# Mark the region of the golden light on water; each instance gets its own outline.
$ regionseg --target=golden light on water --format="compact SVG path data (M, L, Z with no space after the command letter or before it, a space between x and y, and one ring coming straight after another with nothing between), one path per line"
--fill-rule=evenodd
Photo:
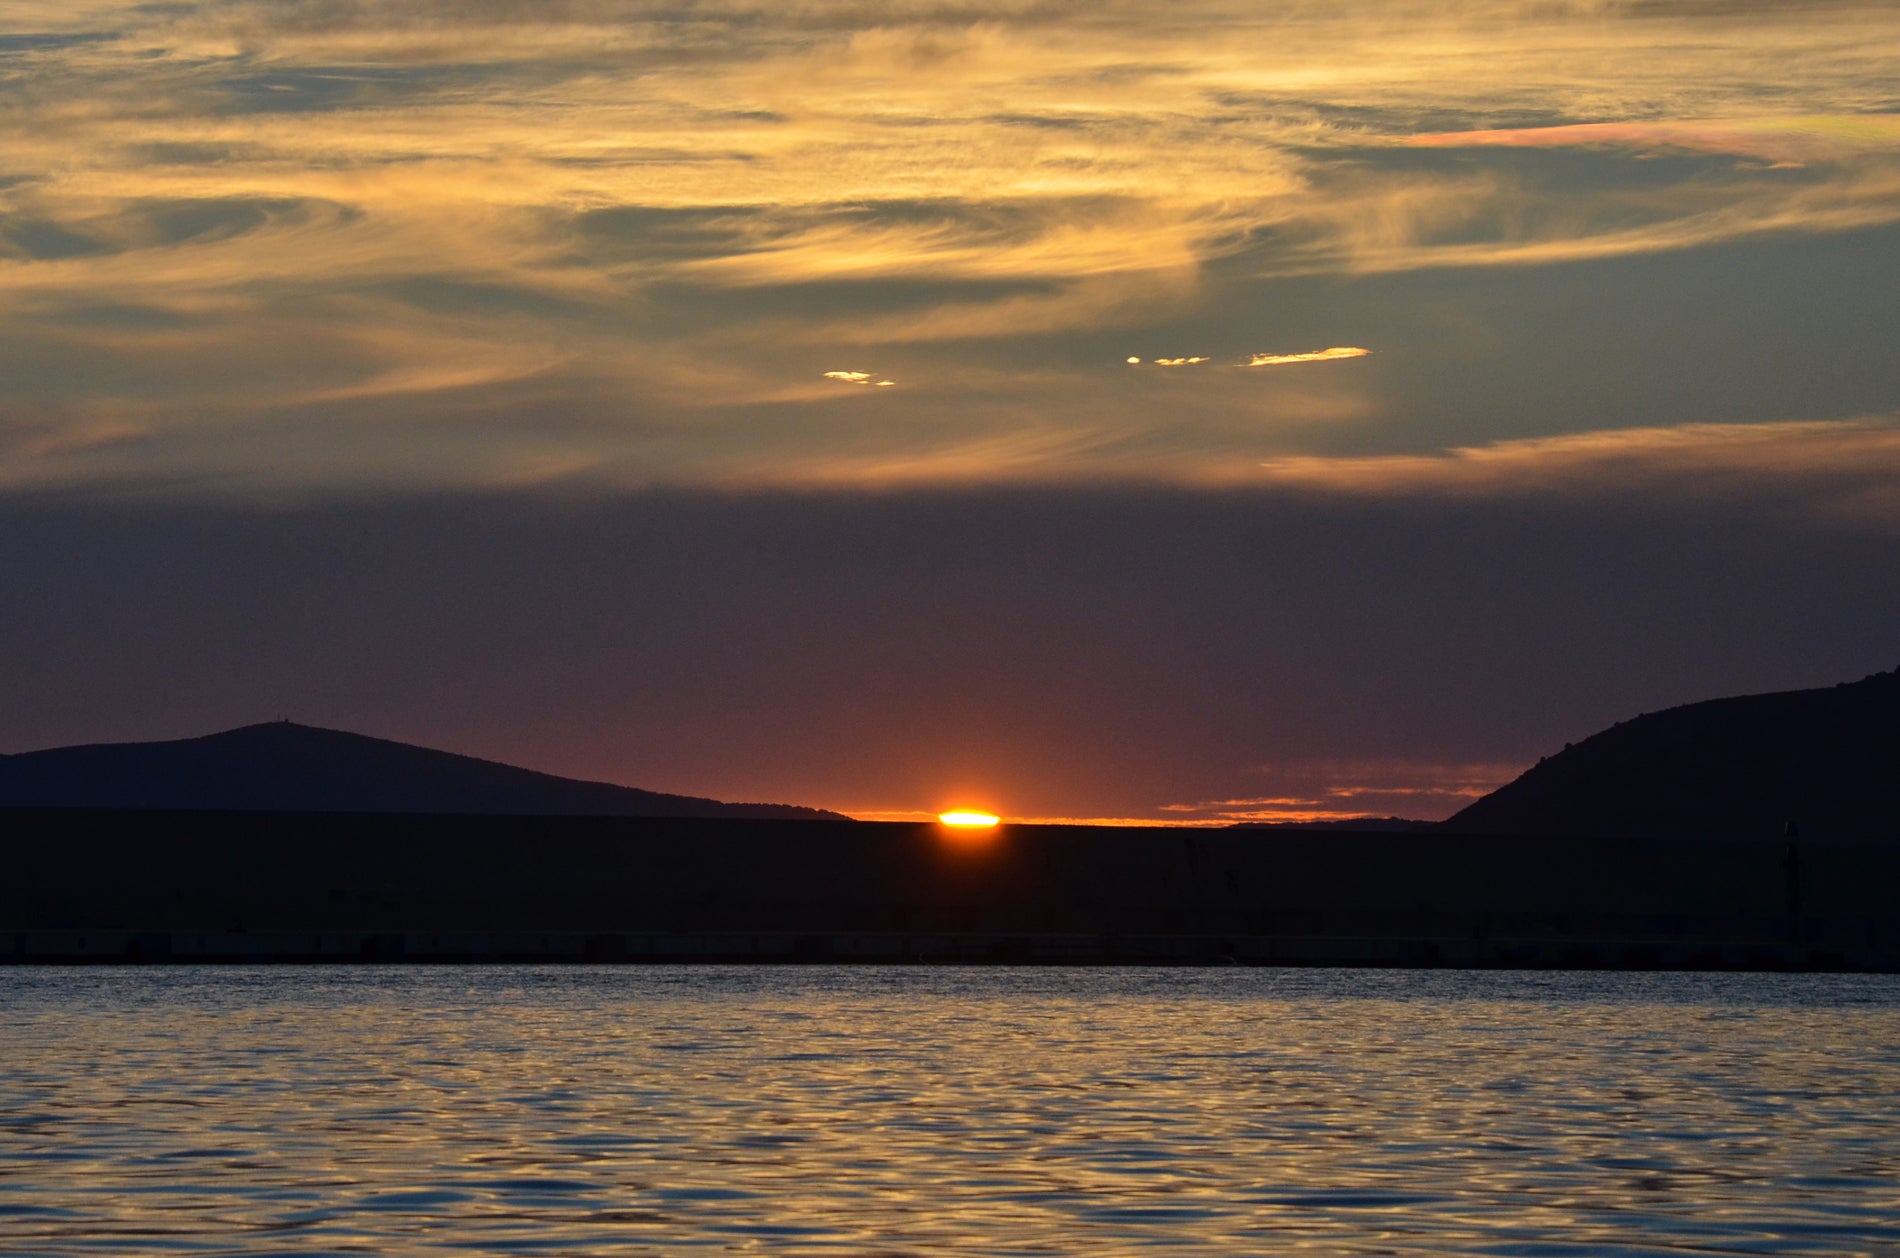
M34 1137L0 1142L8 1184L39 1209L8 1218L8 1251L72 1252L74 1235L137 1237L165 1227L208 1248L277 1230L367 1252L413 1252L420 1229L462 1252L540 1243L573 1252L694 1252L796 1227L807 1248L1239 1253L1260 1235L1298 1256L1371 1250L1403 1226L1419 1252L1474 1253L1505 1230L1594 1252L1632 1251L1693 1217L1710 1250L1742 1250L1766 1233L1827 1236L1842 1253L1887 1251L1893 1196L1867 1173L1892 1151L1900 1114L1875 1098L1900 1091L1900 1014L1883 979L1853 975L1853 993L1789 1008L1777 977L1666 975L1509 977L1441 970L1434 993L1368 971L1305 971L1296 990L1274 969L1175 971L1165 1000L1138 971L855 967L821 979L764 981L722 970L576 969L557 983L503 971L469 994L462 970L416 966L398 988L332 970L303 971L259 1008L247 974L209 966L186 982L140 967L89 972L83 992L42 977L10 987L5 1027L9 1117L34 1122ZM210 1046L245 1063L239 1077L194 1086L190 1104L149 1104L129 1122L126 1098L179 1095L177 1064ZM758 1026L774 1037L769 1087L760 1087ZM1809 1195L1786 1187L1821 1173L1848 1185ZM561 1080L563 1104L537 1105L533 1081ZM390 1122L388 1076L403 1079L404 1122ZM1806 1104L1763 1104L1760 1079ZM1024 1069L1025 1037L1054 1041ZM1012 1198L1008 1210L970 1208L983 1195ZM599 1052L602 1026L616 1028L614 1052ZM1667 1169L1635 1180L1639 1158ZM786 1142L761 1155L760 1130ZM291 1212L282 1184L302 1183Z
M998 816L984 812L972 810L953 810L939 814L938 821L948 826L973 829L994 827L999 821Z

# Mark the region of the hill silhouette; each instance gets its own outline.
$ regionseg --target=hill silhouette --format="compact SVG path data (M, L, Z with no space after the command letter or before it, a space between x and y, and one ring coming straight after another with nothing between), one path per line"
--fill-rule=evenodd
M1791 821L1802 838L1900 841L1900 669L1828 688L1733 697L1685 705L1619 723L1552 756L1440 824L1441 829L1469 834L1609 838L1761 838L1781 835Z
M760 819L844 819L841 814L790 805L731 803L560 777L472 757L347 732L309 727L285 721L247 726L202 737L156 742L85 745L0 756L0 807L595 816Z

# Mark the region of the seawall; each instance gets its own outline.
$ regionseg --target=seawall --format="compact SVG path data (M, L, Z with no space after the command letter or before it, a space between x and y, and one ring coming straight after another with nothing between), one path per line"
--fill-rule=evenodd
M936 824L0 809L0 963L164 961L649 961L1388 965L1900 971L1900 846L1756 838L1702 841L1542 839L1444 834L1003 826L982 839L949 835Z

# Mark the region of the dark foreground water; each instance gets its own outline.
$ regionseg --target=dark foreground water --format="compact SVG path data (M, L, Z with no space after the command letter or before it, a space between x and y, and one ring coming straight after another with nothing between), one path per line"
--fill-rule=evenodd
M0 970L0 1252L23 1253L800 1253L825 1254L1900 1253L1900 981L1895 978L1110 970L344 968L337 969Z

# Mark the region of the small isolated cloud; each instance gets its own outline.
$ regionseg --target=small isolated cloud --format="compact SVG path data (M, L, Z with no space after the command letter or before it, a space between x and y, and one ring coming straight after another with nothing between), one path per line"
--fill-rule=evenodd
M1166 367L1193 365L1210 361L1206 356L1185 356L1187 357L1159 358L1153 360L1156 365Z
M874 387L890 387L896 383L890 379L877 377L875 373L835 370L822 373L826 378L857 385L864 385Z
M1370 355L1371 351L1367 348L1347 346L1337 346L1319 350L1286 354L1256 353L1251 355L1245 365L1253 367L1284 365L1354 358Z
M1519 774L1521 765L1492 763L1431 764L1398 761L1386 763L1357 762L1283 765L1266 770L1282 790L1275 794L1161 805L1160 811L1176 819L1193 819L1202 823L1346 821L1391 816L1431 819L1446 817Z

